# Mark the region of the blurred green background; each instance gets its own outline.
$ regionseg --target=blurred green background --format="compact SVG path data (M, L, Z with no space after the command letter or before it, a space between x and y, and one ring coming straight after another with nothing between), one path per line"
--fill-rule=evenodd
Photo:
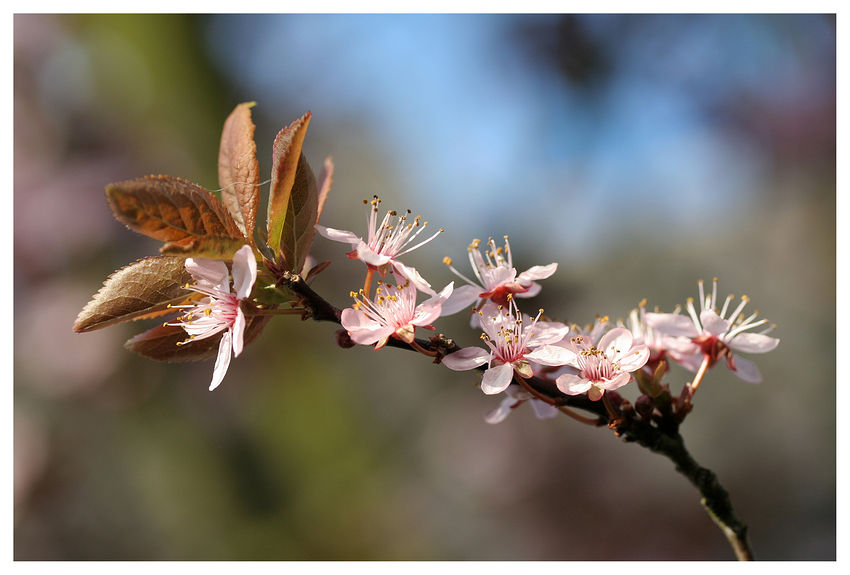
M556 319L587 324L598 314L622 317L643 298L667 311L697 294L697 279L720 278L720 294L749 295L754 309L778 325L779 349L754 359L765 377L761 385L744 384L719 365L702 385L682 432L695 459L717 473L749 531L759 559L834 560L836 556L835 359L836 39L835 16L467 15L196 15L15 15L14 22L14 558L20 560L535 560L733 559L726 541L699 504L697 493L666 459L566 418L540 422L526 406L496 426L482 420L501 400L478 391L473 373L455 373L395 349L335 348L332 326L277 317L232 365L219 390L207 392L213 363L161 364L136 357L121 345L148 326L126 324L79 336L70 330L76 316L113 270L158 250L158 243L128 231L111 216L102 192L107 183L158 173L180 176L214 190L221 124L236 104L253 100L261 171L269 174L273 134L309 110L314 113L304 149L316 172L329 154L337 167L324 225L364 232L361 200L379 194L388 209L410 209L447 233L404 260L440 288L454 278L440 261L447 255L466 273L465 248L473 238L510 236L518 269L558 261L560 268L526 309L543 308ZM362 284L363 266L344 257L346 246L317 238L313 255L335 262L312 286L338 307ZM464 346L479 341L460 313L437 326ZM668 380L677 391L688 376L679 369Z

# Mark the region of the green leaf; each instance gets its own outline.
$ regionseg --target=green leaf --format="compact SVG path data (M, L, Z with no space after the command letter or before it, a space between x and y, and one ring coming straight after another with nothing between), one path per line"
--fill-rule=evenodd
M184 259L179 257L158 256L143 258L115 272L105 281L104 285L79 314L72 329L77 332L85 332L99 329L125 321L161 316L170 312L166 305L181 303L193 295L182 287L193 279L185 270Z
M267 218L268 244L275 254L279 253L286 219L288 215L291 194L301 158L302 145L311 116L309 111L304 116L279 132L273 144L273 162L271 178L271 185Z
M254 140L255 126L252 121L250 108L254 106L255 102L239 104L225 121L221 139L218 163L218 171L222 202L227 208L245 237L253 244L253 235L260 196L260 187L259 166L256 156L257 147Z
M128 350L133 351L147 358L159 361L177 362L201 360L217 356L221 335L187 341L187 335L181 326L159 325L128 340L124 345ZM255 340L268 322L271 316L251 316L246 318L246 326L244 336L244 345L246 346Z
M237 224L220 201L213 195L196 184L169 176L151 176L108 185L106 189L107 201L116 218L133 230L158 240L178 244L185 244L197 238L209 235L241 238L247 242Z
M204 236L190 240L186 243L166 243L160 250L161 254L185 257L194 257L218 260L232 260L233 256L247 241L243 238L233 238L225 236Z

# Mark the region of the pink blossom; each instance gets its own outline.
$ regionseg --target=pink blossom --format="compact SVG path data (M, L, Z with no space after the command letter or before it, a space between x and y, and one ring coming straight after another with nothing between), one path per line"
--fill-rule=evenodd
M171 306L177 308L189 309L173 323L168 324L182 327L190 337L182 343L208 338L222 333L210 391L216 388L223 379L231 361L231 349L234 357L238 356L243 348L243 341L246 322L245 316L239 305L240 301L246 299L250 294L257 276L257 266L255 257L250 246L246 245L237 251L233 258L232 273L235 293L231 293L231 289L228 269L225 262L200 258L186 258L185 263L186 270L195 278L195 285L187 285L186 289L205 295L196 305Z
M587 392L590 400L595 401L600 399L606 391L612 391L628 383L632 378L631 373L644 365L649 357L649 348L643 344L634 345L632 333L627 328L617 327L606 333L601 339L597 348L581 335L571 338L568 351L571 355L568 364L578 369L578 374L562 374L556 380L557 387L564 393L570 395L577 395Z
M725 356L727 366L738 378L750 383L758 383L762 381L761 375L755 364L732 353L732 351L750 353L766 353L778 347L779 339L764 335L772 330L774 326L770 326L759 333L752 333L748 331L767 323L766 319L756 320L758 315L757 311L745 319L741 312L750 298L742 296L740 304L726 317L733 295L728 295L721 310L717 312L717 278L715 278L711 295L705 295L702 279L698 282L700 295L700 311L697 313L692 297L687 300L688 315L673 313L645 313L645 322L657 331L676 337L681 336L688 338L697 345L709 363L709 367Z
M635 343L645 343L650 351L650 357L642 369L647 371L650 375L654 374L661 361L665 361L668 357L691 371L697 371L702 361L702 354L700 348L688 338L681 336L673 337L655 330L645 319L646 313L645 308L646 300L643 300L639 307L631 311L625 326L633 333ZM677 309L674 313L678 313Z
M468 284L456 289L444 309L444 315L453 314L475 303L477 307L484 300L488 299L498 304L507 305L508 295L524 298L531 298L540 292L541 286L534 280L541 280L549 277L557 270L557 262L544 266L534 266L517 275L517 270L513 267L512 256L507 236L506 235L504 248L497 247L492 237L488 242L489 249L482 254L480 250L480 240L475 239L468 249L469 259L477 282L465 277L453 267L451 258L445 258L444 263L458 276Z
M400 286L382 284L377 288L374 302L362 295L357 300L357 294L352 294L356 301L354 307L343 310L340 321L354 342L363 345L377 344L374 349L381 349L391 336L411 344L414 339L414 332L416 327L434 328L430 326L441 314L441 307L453 291L453 282L449 284L438 294L417 306L416 301L417 289L411 284L407 282Z
M480 385L484 393L491 395L499 393L507 389L516 373L519 377L526 378L533 376L529 361L548 366L563 365L570 358L570 354L564 349L551 344L563 338L567 330L565 326L559 328L552 325L542 325L537 330L537 323L542 312L531 322L524 322L517 310L512 298L508 298L508 306L499 305L488 301L478 312L483 331L482 338L490 351L477 347L469 347L463 348L443 358L443 363L452 370L459 371L473 369L488 364Z
M377 219L378 207L381 201L376 195L371 202L363 200L367 207L367 218L368 234L367 242L353 232L340 230L319 225L314 226L320 234L331 240L350 244L354 251L347 254L349 258L362 260L371 270L377 270L382 278L391 269L393 273L411 282L417 289L430 295L436 295L429 283L413 268L405 265L397 258L429 242L444 230L440 229L435 234L415 245L408 247L424 229L428 222L420 222L420 216L416 216L412 222L407 221L410 211L400 216L394 211L388 211L379 226Z

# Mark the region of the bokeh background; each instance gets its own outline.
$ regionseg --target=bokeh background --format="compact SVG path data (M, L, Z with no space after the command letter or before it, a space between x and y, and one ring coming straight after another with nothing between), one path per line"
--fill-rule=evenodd
M697 280L720 277L720 294L749 295L750 306L778 325L779 349L754 359L765 377L761 385L744 384L719 365L702 386L682 431L695 459L718 474L749 530L758 559L827 560L836 558L836 249L836 18L828 15L62 15L14 16L14 553L15 559L514 560L733 559L728 543L700 506L697 492L665 459L567 418L539 422L527 405L496 426L482 419L501 399L482 395L471 372L455 373L396 349L336 348L331 325L277 317L233 365L219 390L207 392L213 363L161 364L136 357L121 345L147 325L124 324L80 336L70 330L76 316L113 270L158 250L158 243L128 231L111 216L102 193L107 183L158 173L180 176L214 190L221 123L236 104L253 100L261 171L269 174L272 137L309 109L313 115L304 149L316 172L329 154L337 169L323 224L363 231L362 200L378 193L387 208L411 209L446 233L405 260L439 288L454 278L440 261L447 255L466 273L465 248L473 238L510 236L518 268L557 261L560 267L530 306L560 320L587 324L598 314L621 318L643 298L667 311L697 294ZM334 263L312 286L341 308L362 281L363 267L343 256L348 247L317 238L313 255ZM440 321L439 329L467 346L479 340L460 314ZM668 380L677 391L688 377L679 369Z

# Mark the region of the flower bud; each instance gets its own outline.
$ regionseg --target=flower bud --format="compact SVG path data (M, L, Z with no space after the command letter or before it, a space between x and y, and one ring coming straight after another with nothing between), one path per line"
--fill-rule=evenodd
M340 347L344 349L352 348L356 345L351 339L346 329L338 329L334 334L334 340L336 344Z
M652 398L645 394L638 397L635 403L635 408L642 420L649 421L655 408L655 403Z

